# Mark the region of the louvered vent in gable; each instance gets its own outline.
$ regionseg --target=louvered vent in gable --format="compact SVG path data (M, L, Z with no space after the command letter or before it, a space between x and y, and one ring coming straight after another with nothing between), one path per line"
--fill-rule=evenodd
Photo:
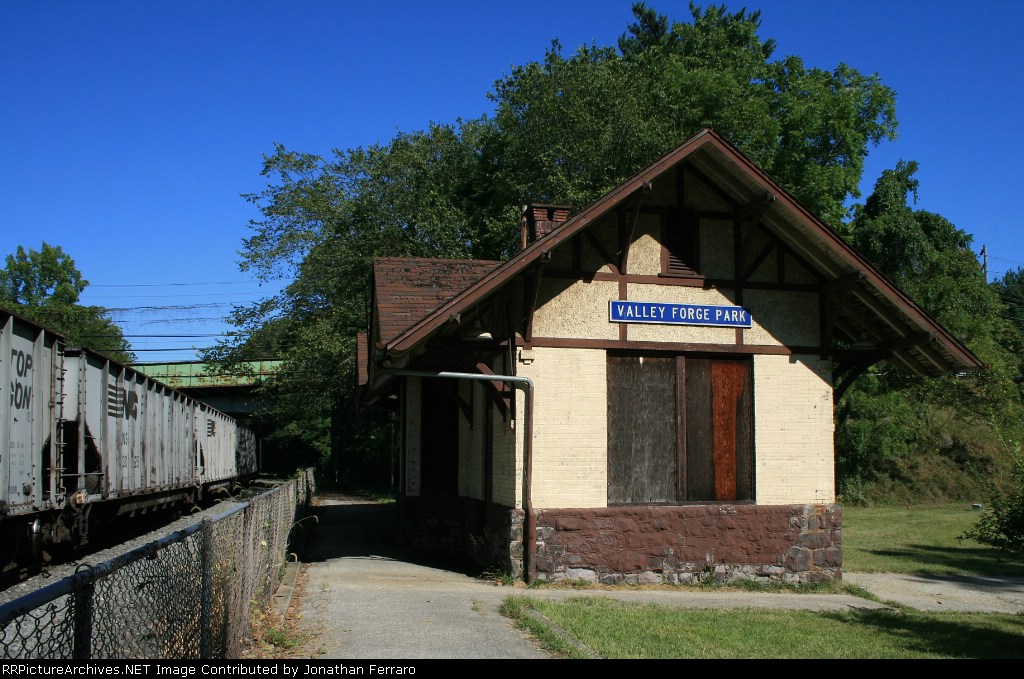
M686 277L701 277L699 257L699 231L698 220L690 211L674 210L667 213L663 222L662 237L662 275Z

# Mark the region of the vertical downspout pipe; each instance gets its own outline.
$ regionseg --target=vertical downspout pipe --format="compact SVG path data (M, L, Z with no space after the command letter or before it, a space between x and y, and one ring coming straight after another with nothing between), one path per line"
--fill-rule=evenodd
M443 371L434 371L403 369L383 369L386 374L405 377L440 378L487 382L506 382L523 390L525 394L524 415L524 439L523 454L524 458L523 503L525 516L524 523L524 562L523 567L524 579L527 584L532 584L536 574L535 567L537 524L532 505L532 450L534 385L531 379L519 376Z

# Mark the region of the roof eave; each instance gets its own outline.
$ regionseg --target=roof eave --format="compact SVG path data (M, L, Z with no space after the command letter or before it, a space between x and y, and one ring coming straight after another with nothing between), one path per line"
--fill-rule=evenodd
M601 215L627 200L647 183L710 143L750 176L760 189L774 195L778 203L794 218L804 222L824 239L823 247L832 248L854 269L864 272L867 286L875 293L880 295L913 325L925 332L933 333L952 355L954 364L946 374L980 369L985 366L968 348L880 273L830 227L819 219L730 143L713 130L705 129L571 218L544 237L538 240L470 286L382 347L387 356L404 355L447 323L453 313L458 313L511 280L545 252L565 242Z

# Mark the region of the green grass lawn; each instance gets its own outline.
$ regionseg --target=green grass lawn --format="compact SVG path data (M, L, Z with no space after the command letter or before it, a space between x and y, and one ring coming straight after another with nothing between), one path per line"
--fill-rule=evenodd
M976 522L982 513L967 503L933 505L852 507L843 507L843 570L851 572L881 572L947 575L967 575L971 574L1024 576L1024 561L1011 559L996 549L971 540L958 541L957 537Z
M581 597L559 602L512 595L505 600L502 612L558 655L569 658L652 659L885 659L1024 658L1024 616L957 613L920 613L915 611L863 610L835 612L821 612L750 609L681 609L649 604L626 603L602 597Z
M535 599L517 595L506 598L502 612L556 653L569 658L802 658L825 659L1024 658L1024 615L965 613L930 613L899 609L820 612L749 609L701 610L619 602L605 597L582 597L561 601ZM968 574L1024 576L1024 561L1009 559L998 550L973 541L956 539L983 514L964 503L912 506L843 507L844 570L851 572L884 572L947 575ZM829 587L808 587L815 592ZM843 592L843 584L830 589Z

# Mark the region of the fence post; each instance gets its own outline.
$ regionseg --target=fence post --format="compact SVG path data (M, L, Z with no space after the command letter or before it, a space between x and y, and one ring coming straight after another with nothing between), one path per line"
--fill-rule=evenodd
M74 625L73 657L78 660L91 659L93 598L95 587L95 575L93 567L87 563L76 568L75 583L73 587Z
M207 517L202 520L202 529L201 564L202 570L200 636L200 659L206 659L210 658L211 638L211 619L213 564L213 521Z

